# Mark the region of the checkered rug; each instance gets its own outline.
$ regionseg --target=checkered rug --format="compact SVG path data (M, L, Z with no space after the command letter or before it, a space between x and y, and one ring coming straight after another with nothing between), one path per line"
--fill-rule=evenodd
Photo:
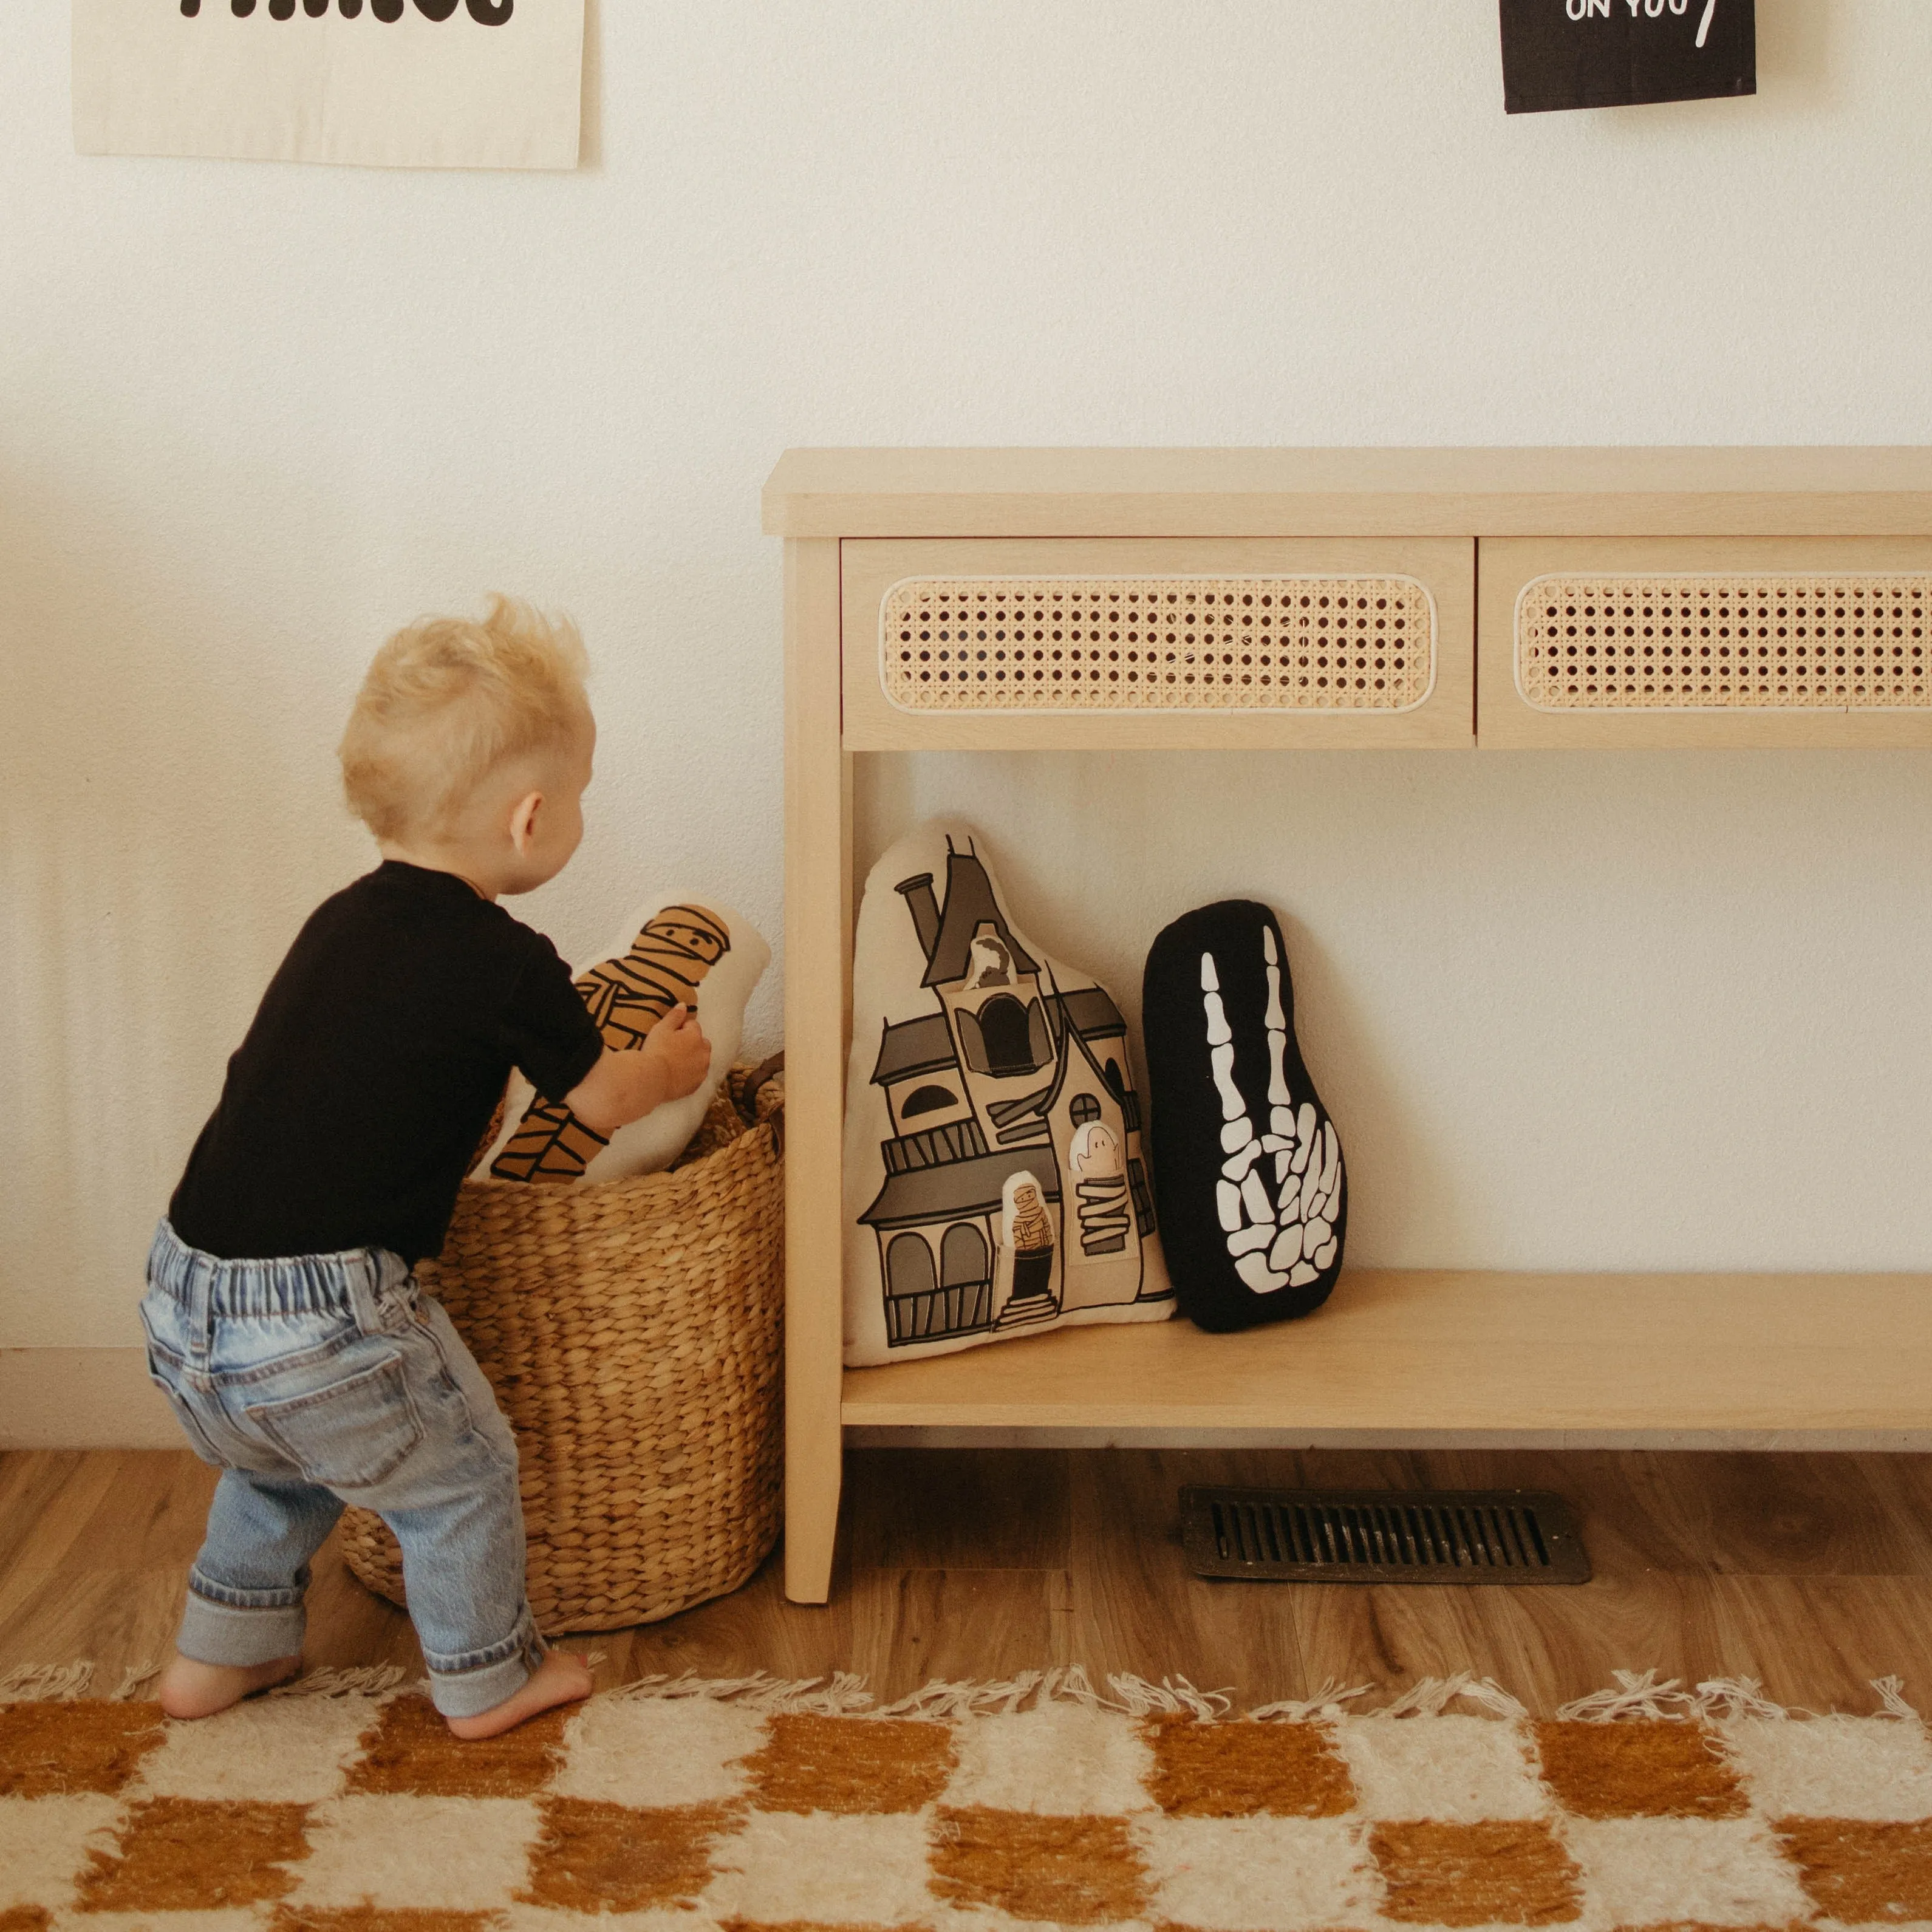
M488 1744L455 1743L420 1696L329 1678L193 1725L168 1724L148 1702L69 1696L0 1702L0 1932L167 1932L172 1928L421 1932L889 1928L957 1932L1051 1925L1222 1932L1378 1932L1392 1928L1573 1925L1580 1930L1932 1924L1932 1744L1888 1679L1874 1716L1788 1716L1738 1682L1682 1690L1647 1677L1535 1722L1494 1686L1460 1678L1423 1686L1379 1713L1357 1714L1363 1694L1341 1690L1238 1718L1225 1697L1118 1678L1098 1691L1077 1671L988 1686L940 1685L878 1713L856 1683L653 1683L605 1694Z

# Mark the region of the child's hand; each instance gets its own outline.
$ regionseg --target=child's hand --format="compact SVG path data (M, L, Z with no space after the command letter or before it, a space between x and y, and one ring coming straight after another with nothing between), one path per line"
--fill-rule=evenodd
M652 1027L640 1048L620 1049L607 1047L587 1077L566 1096L566 1104L578 1120L603 1138L670 1100L686 1097L701 1084L709 1066L711 1049L693 1011L680 1004Z
M664 1080L663 1100L680 1099L694 1092L704 1081L709 1066L711 1048L694 1011L680 1004L651 1028L640 1050L657 1057Z

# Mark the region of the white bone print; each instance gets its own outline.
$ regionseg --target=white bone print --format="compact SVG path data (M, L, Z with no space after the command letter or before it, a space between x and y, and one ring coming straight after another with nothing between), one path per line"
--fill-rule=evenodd
M1268 1130L1258 1136L1234 1078L1234 1048L1220 989L1219 973L1211 951L1201 955L1201 978L1212 1073L1222 1103L1223 1165L1216 1190L1219 1217L1236 1273L1257 1294L1312 1282L1336 1258L1336 1224L1342 1183L1339 1139L1332 1124L1320 1120L1311 1101L1295 1106L1286 1078L1287 1022L1281 998L1281 967L1273 932L1264 926L1262 933L1269 998L1265 1017L1270 1054Z

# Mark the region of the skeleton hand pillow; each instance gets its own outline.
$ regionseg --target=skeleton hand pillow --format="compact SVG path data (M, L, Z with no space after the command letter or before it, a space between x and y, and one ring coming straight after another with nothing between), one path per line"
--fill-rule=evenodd
M845 1362L855 1366L944 1352L1072 1324L1165 1318L1173 1310L1154 1222L1124 1023L1111 997L1088 975L1051 958L1012 925L981 846L963 826L934 824L909 836L884 856L868 878L858 923L854 976L854 1022L846 1111Z
M1279 925L1266 906L1235 900L1194 910L1165 928L1156 938L1144 967L1142 1016L1152 1106L1155 1190L1180 1308L1204 1329L1228 1330L1312 1312L1328 1298L1341 1268L1348 1201L1340 1140L1309 1076L1295 1036L1289 966Z
M574 980L609 1047L624 1051L639 1047L652 1026L679 1003L694 1009L712 1050L706 1078L694 1092L619 1129L607 1142L558 1103L540 1100L520 1074L513 1076L503 1115L512 1125L496 1135L483 1166L490 1178L524 1181L601 1180L659 1171L670 1166L691 1140L740 1048L745 1006L771 957L768 944L748 920L722 908L687 902L660 902L648 905L626 923L624 936L605 953L577 970Z

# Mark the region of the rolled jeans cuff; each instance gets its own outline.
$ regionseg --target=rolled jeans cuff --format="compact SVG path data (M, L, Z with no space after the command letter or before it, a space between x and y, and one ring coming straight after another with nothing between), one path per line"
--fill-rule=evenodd
M488 1660L460 1670L448 1667L449 1660L425 1658L431 1698L438 1712L447 1718L478 1717L511 1697L528 1682L547 1649L532 1624L526 1620L513 1638L483 1654Z
M219 1602L197 1593L190 1585L176 1645L182 1656L212 1665L240 1667L264 1664L301 1654L305 1632L305 1611L301 1602L250 1606Z

